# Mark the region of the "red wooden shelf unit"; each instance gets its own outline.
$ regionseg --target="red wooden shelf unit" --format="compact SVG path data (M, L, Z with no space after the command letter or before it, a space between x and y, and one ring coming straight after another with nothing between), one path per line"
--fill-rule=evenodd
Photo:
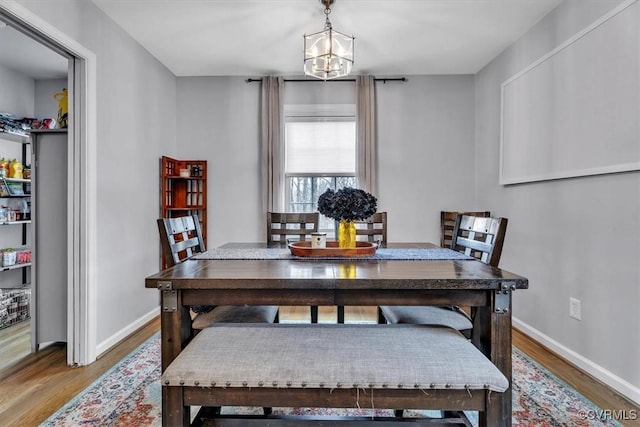
M160 218L172 218L196 214L199 218L202 232L206 245L207 237L207 160L180 160L168 157L163 155L160 160L161 189Z

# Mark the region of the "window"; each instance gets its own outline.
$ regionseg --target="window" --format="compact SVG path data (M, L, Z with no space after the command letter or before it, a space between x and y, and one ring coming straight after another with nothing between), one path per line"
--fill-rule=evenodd
M285 107L285 198L286 210L290 212L313 212L317 210L317 199L326 189L337 189L347 186L356 187L356 137L355 106L351 105L307 106L294 105ZM334 222L328 218L321 217L320 229L331 232L334 228Z

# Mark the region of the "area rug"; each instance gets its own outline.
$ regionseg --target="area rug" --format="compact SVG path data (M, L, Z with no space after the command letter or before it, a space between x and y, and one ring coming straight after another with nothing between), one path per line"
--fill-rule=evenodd
M115 426L128 427L161 426L160 345L159 334L156 334L75 397L44 422L41 426ZM513 426L532 426L541 427L564 426L621 426L617 422L606 418L606 413L547 370L514 347L513 352ZM274 408L274 414L334 415L391 416L391 411L358 409L342 411L308 408ZM224 408L224 413L251 413L253 408ZM468 413L473 423L477 422L477 413ZM416 416L423 414L413 411L405 415Z

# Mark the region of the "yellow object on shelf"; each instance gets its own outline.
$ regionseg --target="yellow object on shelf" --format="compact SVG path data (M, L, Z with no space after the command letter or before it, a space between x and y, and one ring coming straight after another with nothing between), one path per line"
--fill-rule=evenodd
M19 179L23 179L23 164L19 161L17 159L13 159L10 164L9 167L9 177L12 178Z
M9 161L3 157L3 158L0 159L0 177L9 177L9 172L10 174L9 167Z
M68 94L66 88L61 91L57 92L53 95L54 99L58 102L58 107L57 128L68 128Z

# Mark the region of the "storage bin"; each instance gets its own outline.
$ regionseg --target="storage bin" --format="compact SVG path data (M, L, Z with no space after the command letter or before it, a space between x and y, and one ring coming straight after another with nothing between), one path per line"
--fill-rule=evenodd
M30 318L30 295L31 291L29 289L21 290L9 290L5 289L0 291L0 329L2 329L28 319Z
M7 267L12 266L16 264L17 256L17 254L15 250L3 250L2 253L2 265L3 267Z

